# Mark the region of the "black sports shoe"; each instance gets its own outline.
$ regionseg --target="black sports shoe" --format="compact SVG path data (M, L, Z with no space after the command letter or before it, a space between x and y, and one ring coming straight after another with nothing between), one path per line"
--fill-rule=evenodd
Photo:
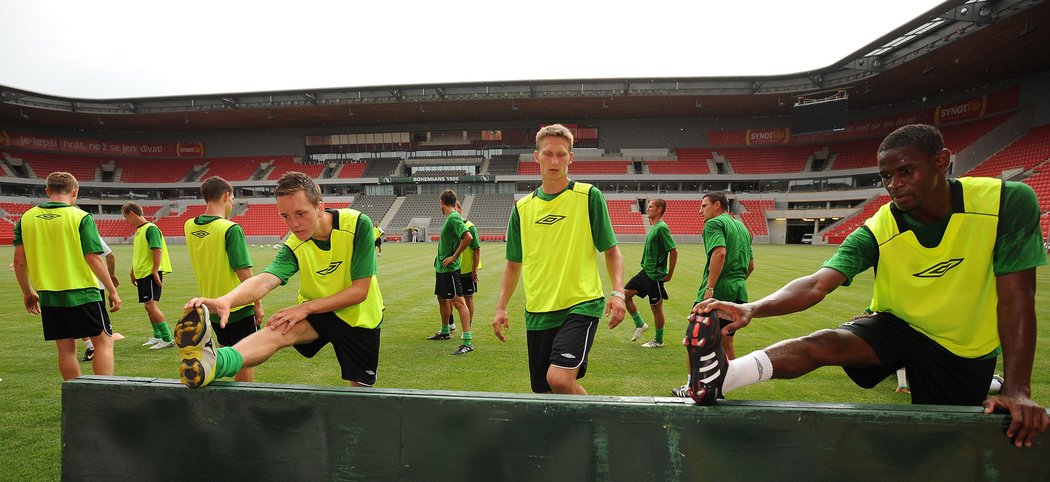
M456 351L452 352L452 355L459 355L467 353L473 351L473 347L471 346L464 345L460 345L458 349Z
M447 340L451 339L450 334L444 334L439 331L434 334L434 335L427 338L427 340Z
M686 347L691 368L688 386L688 395L698 404L709 405L714 404L715 400L721 397L722 388L728 366L728 361L723 349L721 341L722 336L720 323L715 312L700 315L694 314L690 315L686 333L683 343Z
M87 348L81 361L91 361L93 360L94 350L93 348Z

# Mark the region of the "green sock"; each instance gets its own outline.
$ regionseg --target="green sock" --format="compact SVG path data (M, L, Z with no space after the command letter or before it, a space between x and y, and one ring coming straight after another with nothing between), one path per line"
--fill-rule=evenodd
M472 333L470 332L463 332L462 335L463 344L469 347L472 346Z
M215 379L235 376L241 370L243 363L243 357L238 351L231 347L222 347L217 350L216 368Z
M448 324L442 324L441 327L441 332L442 334L447 335L450 333L450 329Z
M162 322L154 325L154 329L158 331L159 335L157 335L162 341L167 342L172 341L172 335L169 328L166 323Z
M151 321L151 327L153 331L153 337L159 339L161 338L161 333L160 328L157 324L153 324Z
M656 328L655 331L655 341L660 342L658 343L663 343L664 339L663 337L664 333L664 328Z
M641 313L632 313L631 316L633 320L636 327L637 328L641 328L644 324L644 322L640 314Z

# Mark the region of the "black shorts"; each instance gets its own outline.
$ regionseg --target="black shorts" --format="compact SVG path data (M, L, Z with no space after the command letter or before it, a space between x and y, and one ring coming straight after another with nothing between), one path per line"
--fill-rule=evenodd
M137 280L138 298L140 303L147 303L151 301L160 301L162 288L161 286L157 284L152 275ZM163 274L160 274L161 281L163 281Z
M598 318L575 314L568 314L562 326L545 330L527 331L527 341L531 388L536 393L552 392L546 378L548 370L551 365L567 369L579 369L576 379L583 378L586 374L588 355L593 344L598 322Z
M434 294L446 300L451 300L457 297L463 296L463 288L459 272L454 272L442 273L438 272L436 275L435 289Z
M374 243L376 247L380 247L382 244L383 240L381 235L380 237L376 238Z
M838 327L855 334L868 343L880 360L880 365L875 367L843 367L846 373L859 387L872 388L901 368L907 368L908 380L913 404L981 405L987 396L988 387L996 365L996 357L973 359L964 358L952 353L892 314L888 313L876 313L869 317L857 318Z
M472 274L464 274L460 273L460 282L462 290L462 296L467 297L473 296L477 291L477 284L474 280Z
M380 328L369 329L350 326L331 312L309 315L306 319L318 334L318 339L309 343L294 345L295 349L306 358L313 358L327 343L332 343L336 356L341 368L341 375L344 380L352 381L365 386L373 386L376 380L380 345Z
M637 292L638 296L643 296L648 297L649 305L656 305L669 298L663 281L652 280L643 270L637 273L624 287L625 290L629 290Z
M212 325L216 339L221 346L232 346L243 339L258 331L254 313L250 316L233 322L228 322L225 328L220 327L219 322L212 321ZM247 309L254 309L251 306Z
M48 341L71 338L75 339L80 338L98 336L104 332L112 336L112 329L108 313L105 308L104 302L91 302L72 307L57 307L41 306L41 314L44 339Z

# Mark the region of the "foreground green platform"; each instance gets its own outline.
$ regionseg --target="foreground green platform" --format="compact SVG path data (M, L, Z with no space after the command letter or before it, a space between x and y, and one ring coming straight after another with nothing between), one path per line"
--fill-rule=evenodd
M1050 434L1028 449L1015 449L1004 435L1006 415L983 415L978 408L728 401L704 408L671 398L542 396L527 394L421 391L220 383L198 390L185 389L177 380L87 376L62 385L62 475L65 480L151 480L156 479L490 481L521 480L568 482L595 480L627 481L730 480L1050 480Z

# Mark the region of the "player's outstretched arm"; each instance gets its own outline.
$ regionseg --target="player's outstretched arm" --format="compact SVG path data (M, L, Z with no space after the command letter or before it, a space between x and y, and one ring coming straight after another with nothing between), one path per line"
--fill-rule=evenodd
M509 319L506 308L512 295L516 288L521 270L521 263L511 261L507 261L505 268L501 276L501 280L498 303L496 307L493 323L494 335L501 341L506 341L504 332L509 330Z
M622 256L618 246L614 246L604 252L608 274L611 281L613 291L623 293L623 265ZM626 315L625 299L617 296L612 296L608 298L606 308L604 315L609 317L609 328L612 329L619 325Z
M283 334L287 334L295 324L303 320L310 314L331 312L361 303L366 299L370 290L371 276L360 278L352 280L350 286L330 296L316 299L282 309L273 314L268 321L269 329L275 330L280 329Z
M733 332L747 326L752 318L759 318L784 315L806 310L823 300L826 296L846 281L846 277L838 271L828 268L822 268L813 274L795 279L775 292L759 300L741 305L710 299L703 301L693 309L694 313L706 313L716 309L721 318L731 319L732 323L723 327L723 333Z
M32 287L29 279L27 262L23 245L16 245L14 251L13 268L15 272L16 278L23 294L25 308L28 313L40 315L39 297L36 291Z
M1000 397L991 397L984 402L985 413L990 413L998 409L1010 411L1011 421L1005 434L1012 439L1016 447L1031 447L1035 438L1050 427L1050 421L1044 408L1031 399L1030 380L1035 351L1036 329L1036 320L1034 304L1036 280L1034 267L1027 270L996 276L998 331L1002 347L1005 382Z

